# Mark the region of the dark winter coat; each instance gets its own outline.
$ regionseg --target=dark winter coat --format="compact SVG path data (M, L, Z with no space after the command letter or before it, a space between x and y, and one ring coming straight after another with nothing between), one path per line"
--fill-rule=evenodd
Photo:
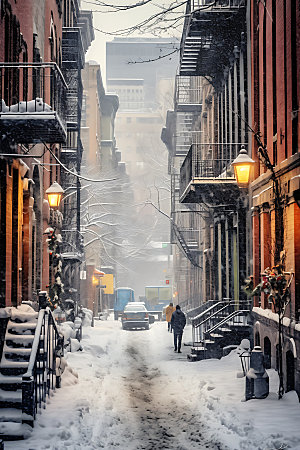
M172 315L171 322L171 324L175 334L181 334L186 324L186 318L184 314L181 310L175 310Z

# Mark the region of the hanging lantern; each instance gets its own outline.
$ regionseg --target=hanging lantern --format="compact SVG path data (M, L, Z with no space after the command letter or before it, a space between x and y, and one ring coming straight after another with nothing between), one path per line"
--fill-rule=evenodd
M251 159L248 155L246 150L245 149L243 145L237 157L231 164L233 166L237 183L240 188L247 188L250 180L250 177L251 169L255 163L255 161Z
M57 209L59 206L61 199L61 198L64 193L64 191L60 185L55 181L52 184L46 191L46 193L48 197L48 201L51 208Z

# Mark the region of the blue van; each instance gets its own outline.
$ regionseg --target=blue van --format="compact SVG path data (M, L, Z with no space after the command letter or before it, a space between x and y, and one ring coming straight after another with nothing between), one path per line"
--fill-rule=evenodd
M122 287L115 289L114 312L114 320L118 320L119 316L121 316L124 310L124 309L128 302L134 302L134 290L131 288L125 287Z

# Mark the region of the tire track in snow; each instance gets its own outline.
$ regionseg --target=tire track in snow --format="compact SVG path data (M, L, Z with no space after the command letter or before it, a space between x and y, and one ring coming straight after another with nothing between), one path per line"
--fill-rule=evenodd
M210 440L204 438L205 428L197 414L192 411L185 405L179 405L174 396L164 397L159 387L169 382L168 378L160 372L158 368L154 367L150 367L146 358L136 346L131 343L127 348L125 353L127 357L130 370L129 376L123 378L124 384L127 390L130 401L131 408L135 409L135 417L139 432L139 443L136 449L146 450L165 449L188 450L195 449L226 450L220 443L215 443Z

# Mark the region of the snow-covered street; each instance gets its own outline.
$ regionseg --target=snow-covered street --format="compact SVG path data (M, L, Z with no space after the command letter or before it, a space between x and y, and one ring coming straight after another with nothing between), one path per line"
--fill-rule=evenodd
M32 433L25 441L5 443L5 450L80 449L118 448L122 449L222 449L300 449L299 402L295 392L287 393L281 401L277 400L278 377L274 371L270 370L270 396L266 399L243 402L245 379L235 377L241 369L238 354L234 352L220 360L208 360L195 363L188 362L186 356L191 348L183 346L181 355L173 352L172 335L167 332L166 322L155 322L148 331L122 331L120 321L95 321L95 328L85 327L82 342L83 351L67 354L68 367L63 376L63 387L52 397L45 410L39 415ZM190 330L188 326L184 334L183 342L191 341ZM283 416L286 422L282 427ZM78 374L78 380L72 370Z

